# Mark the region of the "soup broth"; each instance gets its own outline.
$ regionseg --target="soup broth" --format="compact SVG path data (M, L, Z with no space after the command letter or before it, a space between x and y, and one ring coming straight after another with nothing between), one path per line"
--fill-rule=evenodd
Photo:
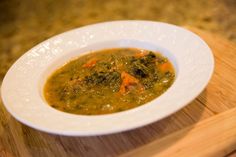
M44 89L44 96L49 105L58 110L70 113L84 115L94 115L105 114L123 111L137 107L151 101L159 96L169 88L173 84L175 77L175 71L170 61L159 53L141 49L131 48L116 48L110 49L101 50L87 54L70 61L60 68L55 71L47 80Z

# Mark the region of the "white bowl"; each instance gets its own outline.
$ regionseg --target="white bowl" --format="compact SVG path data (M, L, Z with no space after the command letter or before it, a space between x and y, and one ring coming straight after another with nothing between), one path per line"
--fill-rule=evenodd
M82 136L108 134L137 128L159 120L173 113L187 105L191 101L205 88L213 72L214 64L213 56L210 49L204 41L196 35L189 31L179 27L165 23L145 21L115 21L92 25L72 30L53 37L39 44L30 50L17 60L7 73L3 81L1 91L3 102L8 111L19 121L31 127L50 133L74 136ZM42 91L45 81L51 72L73 58L87 52L107 48L114 48L117 47L133 47L146 49L156 51L160 51L163 55L168 57L174 65L176 72L176 79L172 86L162 95L149 103L133 109L117 113L102 115L88 116L65 113L50 107L44 99Z

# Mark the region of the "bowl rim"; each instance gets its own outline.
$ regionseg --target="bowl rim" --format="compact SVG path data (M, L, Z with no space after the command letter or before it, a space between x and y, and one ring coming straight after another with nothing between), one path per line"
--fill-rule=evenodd
M82 27L65 32L45 40L28 51L14 63L5 76L2 83L1 90L1 94L3 102L8 112L19 121L31 127L48 133L72 136L85 136L109 134L134 129L149 124L162 119L178 111L189 103L203 91L212 76L214 69L214 59L211 50L203 40L195 34L183 28L173 25L161 22L134 20L127 20L123 21L114 21L95 24ZM178 68L177 78L171 87L159 97L144 105L128 110L121 112L103 115L83 116L85 115L76 115L59 111L48 106L40 109L36 107L32 107L32 102L37 101L39 105L44 102L39 94L34 95L35 99L30 96L32 90L25 83L25 88L28 88L28 91L21 89L14 90L14 88L22 88L19 83L26 81L32 81L34 90L40 91L41 86L32 79L41 78L44 71L47 67L43 64L51 65L50 63L55 62L60 58L64 58L65 51L70 49L70 53L67 57L77 56L74 51L80 50L80 53L87 52L93 44L99 44L99 36L105 42L116 40L115 44L123 46L127 46L127 42L132 45L137 40L137 42L154 44L158 50L163 48L169 50L164 50L167 54L174 55L172 61L176 59L176 63L175 68ZM189 78L187 84L181 83L183 77L194 70L199 74L204 75L196 77L196 74L190 73L193 84ZM183 98L181 98L185 93L177 88L181 85L187 86L192 90ZM40 74L32 74L36 76L30 76L39 64L39 69L44 68ZM26 111L22 111L24 108L24 103L29 105L26 105L32 113ZM200 69L185 67L187 64L196 67L201 65ZM188 52L178 52L187 45ZM19 71L32 78L27 80L23 75L19 74ZM165 102L168 100L175 104L172 107ZM63 119L58 116L64 117L70 124L65 124ZM161 111L157 111L160 115L155 115L154 109L160 109ZM80 122L85 129L76 126L79 124L76 120ZM157 107L155 104L164 104L168 106ZM50 114L54 116L54 127L51 119ZM195 59L204 57L204 60L199 61ZM42 115L35 115L40 110ZM13 78L17 74L21 76L18 78ZM25 92L25 94L18 96L20 92ZM106 33L107 38L100 35ZM185 64L180 63L182 57ZM45 60L38 63L39 58ZM185 41L179 41L180 36ZM159 35L157 39L154 38L154 35ZM62 121L62 124L57 124L58 121ZM111 126L115 123L118 127ZM78 38L75 35L83 35ZM51 48L49 44L55 44ZM183 67L189 69L184 71ZM182 99L176 102L177 98ZM198 55L194 54L198 50ZM199 83L196 87L194 83ZM139 115L145 112L145 115ZM130 116L136 116L132 119ZM174 92L181 92L173 94ZM37 122L41 120L44 122ZM191 50L192 47L195 51ZM127 118L127 121L123 118ZM108 40L110 38L113 40ZM58 61L58 66L60 65Z

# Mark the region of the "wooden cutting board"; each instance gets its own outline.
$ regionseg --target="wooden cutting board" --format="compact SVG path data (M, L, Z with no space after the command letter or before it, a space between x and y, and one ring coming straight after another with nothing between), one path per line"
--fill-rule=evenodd
M197 29L191 28L191 30L195 32L205 40L211 48L214 54L215 60L215 71L211 80L207 87L194 101L184 108L176 113L160 121L147 126L130 131L110 135L89 137L69 137L53 135L41 132L28 127L18 122L8 114L0 101L0 157L82 157L108 157L112 156L137 157L147 157L151 156L170 157L212 157L235 156L233 151L236 150L236 45L221 37L201 31Z

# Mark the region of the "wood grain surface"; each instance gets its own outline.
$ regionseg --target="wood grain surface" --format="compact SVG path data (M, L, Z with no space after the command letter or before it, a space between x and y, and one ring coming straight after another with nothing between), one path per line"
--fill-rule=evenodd
M195 125L194 127L190 126L169 135L144 146L124 155L123 157L131 156L140 157L148 156L169 157L167 156L175 157L192 156L190 157L209 156L215 157L218 156L224 156L226 151L230 151L236 147L236 139L235 141L236 133L236 108L230 110L209 118ZM175 140L178 139L174 145L168 145Z
M214 54L215 60L215 70L212 79L206 88L196 99L183 109L172 115L162 120L141 128L125 132L102 136L84 137L70 137L54 135L38 131L22 124L15 120L6 110L0 101L0 157L99 157L128 156L140 157L147 156L176 156L187 157L191 156L204 157L213 157L234 156L233 150L236 150L236 45L221 37L204 32L197 29L191 28L191 30L195 32L205 40L211 48Z

